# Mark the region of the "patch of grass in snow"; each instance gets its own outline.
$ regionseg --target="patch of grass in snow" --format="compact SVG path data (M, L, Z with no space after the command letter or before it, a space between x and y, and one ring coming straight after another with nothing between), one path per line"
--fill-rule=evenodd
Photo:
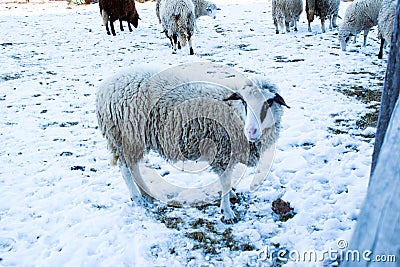
M328 126L328 131L332 133L333 134L337 135L344 134L348 134L348 132L337 128L329 127Z
M367 104L374 101L376 102L380 102L381 98L381 91L377 90L373 90L368 88L366 88L361 85L355 86L354 85L349 88L339 89L340 92L348 96L353 97L354 97L362 102Z
M356 122L356 126L361 129L365 129L368 127L376 127L378 118L379 110L380 103L382 94L380 90L375 90L368 88L366 88L361 85L353 85L347 88L342 88L347 86L345 85L340 85L343 87L336 90L350 97L354 97L358 100L366 104L373 103L367 107L370 111L360 117ZM377 76L377 74L367 72L363 73L371 75L371 78L379 80L381 76ZM337 129L330 130L335 134L347 133L348 132ZM338 119L334 122L343 125L343 123ZM373 138L373 136L360 136L367 138ZM349 121L343 120L346 124ZM343 126L349 126L347 124ZM360 72L355 73L359 74Z
M15 74L5 74L1 76L0 77L0 81L9 81L22 78L22 75L18 73L13 73Z
M252 251L256 249L255 246L246 240L241 240L240 238L236 238L231 227L222 223L219 219L219 216L215 216L219 211L218 203L201 203L191 207L185 207L181 204L173 202L169 202L167 205L159 206L155 209L155 218L162 223L168 228L177 230L184 236L192 240L194 244L192 250L199 250L204 254L217 257L222 250L228 249L231 251ZM243 197L240 198L243 202Z

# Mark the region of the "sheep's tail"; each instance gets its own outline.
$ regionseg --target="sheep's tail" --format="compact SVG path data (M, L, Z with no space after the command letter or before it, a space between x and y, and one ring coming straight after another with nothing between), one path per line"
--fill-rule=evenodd
M180 14L176 15L175 14L175 19L179 33L180 37L180 42L182 46L185 46L187 41L187 26L185 18Z

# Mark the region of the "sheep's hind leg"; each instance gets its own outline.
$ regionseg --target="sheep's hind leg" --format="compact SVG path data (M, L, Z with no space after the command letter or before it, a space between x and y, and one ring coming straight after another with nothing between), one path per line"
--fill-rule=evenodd
M222 194L220 207L223 215L222 221L231 224L237 222L237 217L236 219L235 215L230 206L231 178L231 171L227 170L219 177L222 188Z

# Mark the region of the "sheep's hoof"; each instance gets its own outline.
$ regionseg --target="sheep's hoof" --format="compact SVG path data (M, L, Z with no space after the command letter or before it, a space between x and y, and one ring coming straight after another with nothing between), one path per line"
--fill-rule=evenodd
M236 217L232 217L234 218L227 219L223 216L221 220L223 223L228 224L234 224L238 222L238 218Z
M297 32L299 30L296 28L294 28L294 31Z
M178 51L174 50L173 49L172 54L177 54L177 52Z
M229 198L231 203L236 204L236 203L240 203L240 199L235 192L231 190L230 192L230 196Z
M279 34L279 30L276 30L276 34Z
M194 53L193 48L190 48L190 55L194 55Z
M230 209L228 211L222 210L223 215L221 219L222 222L228 224L232 224L238 222L238 216L236 216L234 212Z

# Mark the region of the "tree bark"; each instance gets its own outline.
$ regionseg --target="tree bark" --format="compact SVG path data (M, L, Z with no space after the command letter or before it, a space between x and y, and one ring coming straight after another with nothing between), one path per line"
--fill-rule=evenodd
M392 38L391 49L389 55L388 64L386 72L385 83L381 101L381 105L379 114L376 134L375 138L374 151L372 156L371 173L371 177L375 168L381 147L391 115L400 92L400 32L399 23L400 19L399 16L400 0L397 5L394 25L394 29Z
M388 62L386 77L376 136L370 180L367 196L363 205L350 245L347 252L354 251L358 252L360 256L360 260L356 261L345 257L342 261L341 267L365 266L369 267L382 266L388 267L395 266L400 267L400 100L398 100L400 83L400 0L396 9L396 15L394 25L394 30ZM377 261L377 256L385 256L387 261L389 256L394 256L390 259L396 262L389 262ZM343 255L350 255L348 252Z

